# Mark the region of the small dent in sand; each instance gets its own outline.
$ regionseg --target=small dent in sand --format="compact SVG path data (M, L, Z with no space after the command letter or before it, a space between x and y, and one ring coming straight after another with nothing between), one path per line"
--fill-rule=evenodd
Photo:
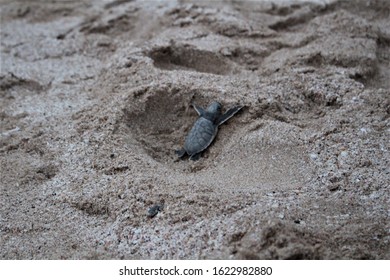
M226 61L222 55L205 50L197 49L189 45L182 45L170 44L172 45L158 47L150 51L147 55L153 59L155 67L165 70L179 70L192 71L222 75L228 75L231 71L231 66L227 60Z

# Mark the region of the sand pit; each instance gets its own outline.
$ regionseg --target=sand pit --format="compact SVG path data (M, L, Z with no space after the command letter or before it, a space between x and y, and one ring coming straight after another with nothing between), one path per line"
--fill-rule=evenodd
M390 259L390 156L389 149L390 81L390 6L389 1L330 1L269 1L193 3L189 1L119 1L38 2L1 1L0 138L1 188L0 205L0 259ZM214 100L221 102L225 109L239 103L246 107L221 127L216 139L198 161L181 160L175 155L198 116L191 103L205 107ZM163 205L155 215L148 215L148 210L155 205Z

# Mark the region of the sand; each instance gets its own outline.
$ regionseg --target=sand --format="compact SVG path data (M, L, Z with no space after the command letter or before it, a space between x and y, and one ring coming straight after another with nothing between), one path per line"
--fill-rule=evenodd
M390 156L389 151L390 79L390 2L385 0L367 1L275 1L227 2L149 1L1 1L0 142L1 187L0 208L0 259L390 259ZM198 161L179 160L174 151L182 147L186 135L198 117L191 103L204 107L214 100L221 102L225 110L237 104L246 106L242 111L220 127L217 138ZM154 216L147 211L155 205L160 206Z

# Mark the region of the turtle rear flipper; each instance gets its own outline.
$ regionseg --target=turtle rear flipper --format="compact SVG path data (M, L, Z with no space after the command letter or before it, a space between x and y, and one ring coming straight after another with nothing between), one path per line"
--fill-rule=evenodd
M245 106L236 106L231 108L222 115L217 119L217 125L221 125L233 116Z
M186 150L185 149L181 149L179 150L175 150L175 152L178 156L180 158L184 157L185 153L186 155Z
M191 160L196 161L200 159L201 155L201 153L197 153L190 156L190 158Z

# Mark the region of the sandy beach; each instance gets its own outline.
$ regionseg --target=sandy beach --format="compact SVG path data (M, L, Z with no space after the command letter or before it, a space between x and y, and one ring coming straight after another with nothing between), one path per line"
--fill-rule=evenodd
M390 259L390 0L364 1L181 1L2 1L0 5L0 59L0 259ZM198 116L191 103L206 108L213 101L221 102L224 111L238 104L245 107L220 127L215 140L197 161L178 158L174 151L183 147L185 138ZM156 215L149 215L149 208L159 206Z

